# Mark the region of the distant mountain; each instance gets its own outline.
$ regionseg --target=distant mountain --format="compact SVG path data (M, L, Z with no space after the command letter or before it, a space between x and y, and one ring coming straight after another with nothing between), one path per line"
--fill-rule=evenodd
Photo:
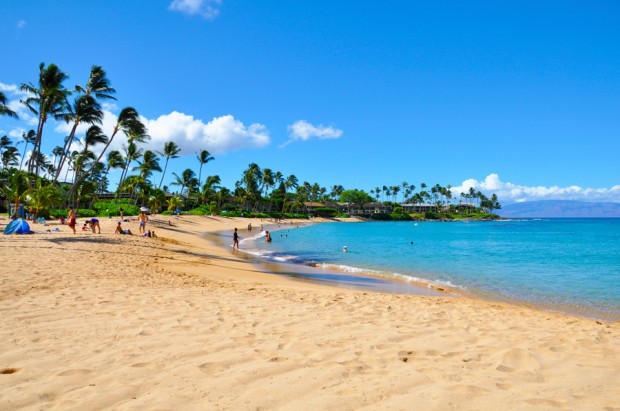
M503 217L512 218L597 218L620 218L620 203L602 202L588 202L561 200L544 200L509 204L498 210L498 214Z

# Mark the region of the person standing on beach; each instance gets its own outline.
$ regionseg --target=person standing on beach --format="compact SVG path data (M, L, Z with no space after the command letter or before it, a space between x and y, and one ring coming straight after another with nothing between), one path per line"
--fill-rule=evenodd
M68 215L67 219L69 222L68 224L71 229L72 229L74 234L76 233L76 215L72 207L69 207L68 210Z
M142 233L146 233L146 224L148 220L148 218L144 211L141 211L141 212L138 218L139 224L139 232Z
M233 249L234 249L236 245L237 250L238 248L239 250L239 238L237 230L237 228L234 229L233 238Z
M91 218L91 219L87 221L92 231L92 233L95 233L95 229L97 229L99 234L100 234L100 224L98 219L96 218Z
M119 208L120 220L123 221L124 221L124 215L123 210L120 206Z

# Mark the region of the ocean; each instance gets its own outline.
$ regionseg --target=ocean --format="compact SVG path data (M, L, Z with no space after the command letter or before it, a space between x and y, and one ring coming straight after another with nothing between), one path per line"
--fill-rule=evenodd
M272 227L273 242L268 245L256 230L242 242L242 249L263 259L315 266L327 270L388 279L394 279L453 290L458 294L491 300L521 303L551 310L611 320L620 320L620 219L517 219L511 220L473 222L398 222L330 223L314 224L302 227L286 225Z

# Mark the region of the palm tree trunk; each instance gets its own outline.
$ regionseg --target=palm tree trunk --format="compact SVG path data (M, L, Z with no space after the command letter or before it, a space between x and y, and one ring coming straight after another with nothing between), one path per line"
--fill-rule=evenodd
M166 157L166 161L162 176L160 183L158 188L161 189L161 188L166 171L169 158L170 157Z
M59 160L59 165L55 176L53 182L55 185L61 172L61 170L68 155L68 151L70 147L74 137L79 121L76 121L73 126L71 132L69 136L65 142L61 156Z

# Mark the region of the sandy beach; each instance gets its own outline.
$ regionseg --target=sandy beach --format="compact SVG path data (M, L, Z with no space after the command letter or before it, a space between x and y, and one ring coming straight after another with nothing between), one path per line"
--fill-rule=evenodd
M620 325L500 303L444 296L421 296L372 292L299 282L275 275L202 237L203 233L245 228L249 220L206 217L174 218L174 227L167 225L168 217L157 216L147 224L159 238L113 235L116 219L101 219L101 234L79 231L74 235L67 226L31 224L35 236L0 236L0 410L101 410L428 410L529 410L533 409L620 410ZM135 217L123 225L137 234L138 224ZM9 222L0 219L0 230Z

